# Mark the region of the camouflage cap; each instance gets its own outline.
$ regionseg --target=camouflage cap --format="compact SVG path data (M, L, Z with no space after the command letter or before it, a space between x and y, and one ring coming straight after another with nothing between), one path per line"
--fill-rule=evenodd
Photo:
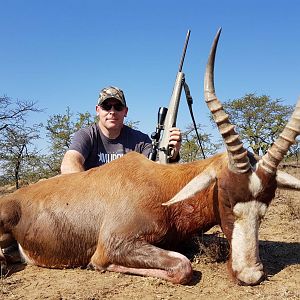
M126 107L126 102L124 94L122 90L116 87L110 86L105 88L104 88L100 91L97 105L101 105L105 100L112 98L118 100Z

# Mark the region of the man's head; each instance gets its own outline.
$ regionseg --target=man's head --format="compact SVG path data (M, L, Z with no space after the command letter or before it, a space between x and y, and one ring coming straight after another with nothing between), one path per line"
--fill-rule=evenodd
M110 99L115 99L121 102L121 104L125 107L127 107L125 97L123 91L116 87L110 86L105 88L104 88L100 91L97 105L99 106L107 100Z
M97 105L96 106L96 111L99 118L99 125L103 133L108 137L112 138L116 138L120 133L121 129L123 126L124 119L127 115L128 110L125 99L123 91L119 88L110 86L103 89L100 92Z

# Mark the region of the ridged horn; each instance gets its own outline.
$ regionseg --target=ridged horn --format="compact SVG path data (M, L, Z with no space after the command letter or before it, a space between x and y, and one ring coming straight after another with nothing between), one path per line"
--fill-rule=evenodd
M214 82L214 69L215 57L217 46L221 31L221 27L217 33L213 42L210 53L206 68L205 76L204 81L204 94L205 100L211 112L219 130L222 136L226 146L229 158L229 167L233 172L238 173L244 173L248 171L251 167L247 154L247 152L234 128L234 125L231 124L228 116L225 112L221 103L217 98L215 93Z
M290 119L280 135L279 136L268 150L267 152L262 158L260 165L263 169L272 174L276 173L277 168L279 164L289 149L290 146L295 143L295 139L300 133L300 98L299 98L294 111Z

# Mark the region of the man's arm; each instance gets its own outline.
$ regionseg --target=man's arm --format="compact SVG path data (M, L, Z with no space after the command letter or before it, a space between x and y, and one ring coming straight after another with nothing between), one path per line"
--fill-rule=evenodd
M72 173L80 172L85 170L84 167L84 162L85 160L82 154L79 152L75 150L68 150L65 154L62 161L61 166L61 174L65 174Z

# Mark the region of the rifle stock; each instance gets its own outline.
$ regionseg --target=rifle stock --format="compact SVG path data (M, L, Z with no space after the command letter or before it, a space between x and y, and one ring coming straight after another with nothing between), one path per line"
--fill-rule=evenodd
M176 126L177 114L183 85L184 79L185 81L184 74L182 71L183 64L188 43L190 34L190 30L188 30L179 67L179 70L177 74L174 86L167 113L164 124L164 129L162 137L158 147L158 152L159 162L164 164L168 163L170 158L172 154L172 149L169 147L170 131L171 128Z

